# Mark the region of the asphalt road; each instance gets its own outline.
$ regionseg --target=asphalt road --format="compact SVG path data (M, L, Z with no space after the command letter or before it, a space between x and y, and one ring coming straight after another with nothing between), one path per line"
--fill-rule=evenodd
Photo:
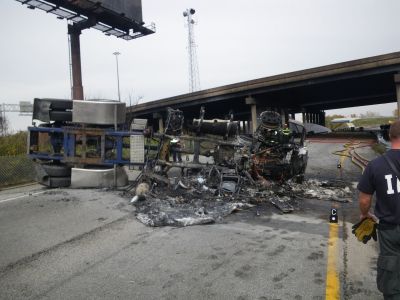
M305 200L293 214L283 215L272 206L264 205L258 208L261 216L256 216L256 209L239 212L228 217L222 223L181 228L152 228L144 226L135 219L132 207L120 192L109 191L60 189L56 190L45 190L38 186L20 188L0 192L0 299L297 299L325 299L330 227L328 221L330 209L334 204L325 201ZM375 286L377 243L370 243L366 246L355 241L351 234L351 222L357 221L357 203L339 204L340 226L336 267L340 281L338 286L342 299L382 299ZM341 148L341 144L311 143L308 176L322 178L343 178L349 181L356 181L361 172L347 160L340 175L336 167L338 158L330 153Z

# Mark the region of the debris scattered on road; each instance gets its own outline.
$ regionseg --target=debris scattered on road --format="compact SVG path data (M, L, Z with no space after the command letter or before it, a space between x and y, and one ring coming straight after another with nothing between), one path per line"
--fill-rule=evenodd
M146 196L149 192L149 185L146 183L142 183L138 184L135 190L135 195L130 202L131 204L135 203L140 200L142 201L146 199Z
M299 201L312 198L321 200L347 202L351 201L352 189L344 183L337 181L321 181L313 179L306 180L301 184L291 180L284 182L267 181L263 180L256 181L254 186L246 176L234 175L234 171L230 172L231 177L214 177L213 172L202 170L199 174L179 178L171 177L168 185L165 180L157 180L152 174L144 173L141 178L148 181L147 183L140 183L136 189L136 198L138 193L143 187L152 186L144 200L132 202L137 207L136 216L139 221L148 226L185 226L205 224L218 222L233 212L243 209L248 209L263 203L270 203L283 213L292 213L298 205ZM229 178L233 181L223 181ZM259 210L256 215L260 215Z
M144 224L150 226L186 226L213 223L219 221L226 216L237 210L249 208L255 206L248 203L215 201L214 202L197 199L186 203L180 203L180 198L169 198L164 200L158 199L152 199L151 201L137 205L137 219Z

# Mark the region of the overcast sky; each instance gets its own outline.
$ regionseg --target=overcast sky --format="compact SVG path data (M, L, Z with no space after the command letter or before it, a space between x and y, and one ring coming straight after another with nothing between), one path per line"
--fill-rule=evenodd
M120 62L121 94L123 99L143 97L142 102L154 100L188 92L187 34L182 13L185 8L196 8L195 18L198 23L195 30L201 85L202 89L318 66L393 52L400 50L400 31L398 24L398 15L400 11L400 0L340 0L332 1L310 0L229 0L192 0L142 0L144 21L148 23L156 22L157 33L129 42L112 37L108 37L95 29L85 30L81 37L83 81L86 98L117 98L116 72L113 51L121 51ZM1 17L0 22L1 49L0 64L0 103L17 103L21 100L31 100L36 97L70 98L70 90L67 33L67 24L54 16L38 10L31 10L13 0L2 0L0 4ZM395 104L334 111L346 114L353 112L360 113L369 110L379 111L383 115L391 115ZM16 114L9 114L14 129L23 129L31 122L30 117L20 117Z

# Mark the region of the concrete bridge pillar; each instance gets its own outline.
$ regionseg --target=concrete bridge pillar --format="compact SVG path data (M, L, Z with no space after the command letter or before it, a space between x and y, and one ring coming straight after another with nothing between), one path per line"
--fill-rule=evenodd
M315 112L315 111L313 112L302 112L303 118L303 122L305 123L309 123L318 124L324 126L325 126L325 112L323 111L319 111Z
M163 118L161 114L159 113L153 113L153 119L159 120L158 121L158 131L159 133L163 133L164 131Z
M314 112L315 118L315 124L319 124L320 120L319 118L320 114L321 113L317 112L315 114Z
M250 105L251 119L251 131L253 134L256 130L257 126L257 103L256 99L251 96L245 98L245 103L248 105Z
M325 111L321 111L320 114L320 122L319 124L323 126L327 126L326 125L325 117L326 115Z
M289 119L289 113L287 109L281 109L282 123L282 125L284 125L288 123Z

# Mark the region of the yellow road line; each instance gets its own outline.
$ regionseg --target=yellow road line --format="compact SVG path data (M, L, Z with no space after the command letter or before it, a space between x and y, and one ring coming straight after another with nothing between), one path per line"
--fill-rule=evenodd
M336 300L340 299L340 285L338 267L338 245L339 225L335 223L330 223L329 231L328 250L327 274L326 277L326 300Z

